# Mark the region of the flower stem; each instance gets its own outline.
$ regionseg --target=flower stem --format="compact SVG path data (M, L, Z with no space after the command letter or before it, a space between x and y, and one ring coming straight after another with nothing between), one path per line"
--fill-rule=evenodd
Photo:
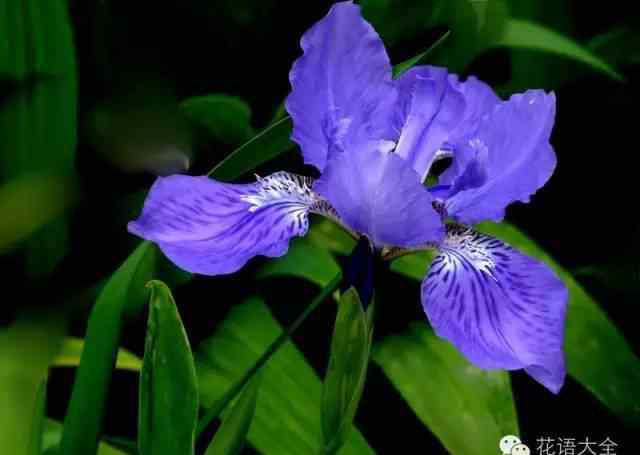
M197 429L196 436L200 437L203 432L211 423L226 407L258 371L297 329L318 306L338 288L342 280L342 273L339 272L322 290L298 317L267 349L256 362L212 407L208 409L203 417L199 421Z

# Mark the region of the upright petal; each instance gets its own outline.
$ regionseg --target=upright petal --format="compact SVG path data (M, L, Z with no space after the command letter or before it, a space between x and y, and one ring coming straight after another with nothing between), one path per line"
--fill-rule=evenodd
M551 176L556 166L556 156L549 141L555 117L555 96L539 90L532 90L511 97L508 101L497 104L491 114L481 118L475 132L463 142L455 145L454 162L458 155L475 156L486 154L484 169L486 176L485 182L479 186L460 185L459 192L451 195L446 204L447 213L462 224L471 224L486 220L500 221L504 218L506 206L515 201L528 202L531 195L544 185ZM461 166L457 170L452 167L452 171L443 173L443 180L452 184L465 172ZM468 162L478 166L478 159L471 159Z
M449 74L449 82L454 89L461 93L464 99L464 112L463 117L455 131L448 140L454 144L458 139L468 137L469 134L477 130L479 121L484 117L492 113L494 108L501 100L489 85L472 76L461 82L457 74Z
M452 86L446 69L429 66L418 66L404 73L397 81L398 93L398 101L394 118L394 125L400 133L395 152L410 163L414 170L424 179L428 172L439 151L462 120L465 110L465 103L462 94Z
M560 279L544 264L518 252L499 240L475 232L468 228L454 227L448 229L447 236L422 285L422 303L428 317L437 334L453 343L469 360L480 368L493 369L525 369L529 375L556 394L564 383L565 371L563 348L564 327L568 293Z
M177 175L157 179L147 196L141 216L129 224L129 231L147 240L155 242L166 255L178 266L190 272L211 275L232 273L240 268L251 258L257 255L276 257L286 253L291 237L304 235L308 228L308 213L317 209L321 210L327 206L311 189L311 181L307 178L284 172L279 172L249 184L231 184L214 181L205 176L195 177Z
M391 66L382 41L373 28L361 16L360 7L350 2L335 3L326 16L305 33L300 42L304 53L294 64L290 73L292 91L286 101L286 107L293 120L294 126L292 139L300 145L305 161L322 171L326 164L330 151L337 149L348 149L350 143L370 139L391 139L390 115L394 97Z
M314 186L315 190L327 199L337 212L341 220L355 231L365 234L378 247L389 245L404 247L412 247L438 242L443 238L444 230L440 216L432 206L433 198L422 184L420 176L401 158L394 153L374 148L370 150L365 147L365 150L353 150L348 153L341 153L332 158L321 177Z

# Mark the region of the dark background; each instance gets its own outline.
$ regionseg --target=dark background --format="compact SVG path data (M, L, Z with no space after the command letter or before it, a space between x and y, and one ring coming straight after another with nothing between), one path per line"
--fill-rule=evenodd
M12 290L23 292L28 303L45 294L63 302L68 297L66 289L90 286L109 274L122 262L136 241L125 230L126 221L135 214L132 207L155 177L108 153L120 145L105 144L99 129L99 117L106 111L112 120L110 134L135 144L164 140L193 150L189 173L204 173L233 149L227 145L215 142L180 118L176 102L191 96L212 93L234 94L246 100L253 110L252 126L264 127L289 91L288 70L300 51L297 43L303 31L326 13L330 1L293 2L237 0L193 0L177 2L72 0L71 5L80 80L80 138L77 163L83 197L73 214L72 253L56 271L55 278L35 287L28 284L17 269L2 261ZM596 265L597 274L580 274L579 280L607 312L639 354L640 336L637 330L636 306L640 292L638 197L638 107L640 100L638 60L618 62L627 82L618 83L575 63L547 57L544 64L532 53L530 86L557 90L558 114L553 138L559 165L550 183L537 193L530 205L511 207L507 216L569 270L580 271ZM608 436L620 444L619 453L638 453L633 429L627 428L581 386L569 377L561 395L555 396L518 371L512 377L523 440L533 448L539 436L602 440ZM234 277L197 279L174 292L193 346L210 333L234 303L250 293L261 292L283 324L291 321L317 289L303 281L272 279L256 289L250 277L257 262ZM398 398L389 382L376 366L372 365L356 424L378 453L444 453L441 444L415 417L406 404ZM537 19L570 34L581 43L616 26L637 27L631 1L586 2L577 0L565 2L538 1ZM382 305L376 328L376 338L402 331L410 321L425 318L418 302L418 283L384 275L375 278ZM113 386L121 398L110 402L106 424L108 434L134 437L136 425L137 381L135 375L117 372ZM319 373L325 369L334 314L332 308L321 308L293 338ZM477 58L466 72L476 74L496 87L511 80L510 52L494 51ZM62 420L72 385L73 370L57 369L52 373L49 414ZM409 39L400 39L388 48L393 63L420 53L438 35L429 27ZM125 345L137 353L142 352L144 325L144 319L126 331ZM304 170L296 150L266 166L263 173L273 169ZM83 336L88 307L75 318L73 329L77 336ZM607 271L615 273L620 282L602 278Z

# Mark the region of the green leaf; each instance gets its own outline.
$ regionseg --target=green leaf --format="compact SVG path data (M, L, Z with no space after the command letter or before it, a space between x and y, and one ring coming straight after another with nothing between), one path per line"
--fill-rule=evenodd
M262 454L295 455L319 452L323 447L320 417L321 397L321 383L316 373L291 341L286 341L262 369L262 381L255 412L254 423L249 430L248 441ZM227 318L219 327L212 337L203 342L196 354L196 366L198 374L200 395L203 406L210 407L219 401L245 372L250 370L263 353L284 331L261 300L254 298L234 307ZM353 431L340 454L368 454L373 453L358 431Z
M424 322L416 323L404 334L388 337L374 346L373 359L383 370L386 375L417 416L440 440L449 453L460 455L469 455L497 453L497 442L505 435L518 434L517 418L508 373L501 371L485 371L472 366L451 344L437 337Z
M100 436L106 400L113 370L115 365L122 330L126 317L137 312L146 304L147 292L144 286L152 277L155 255L153 246L147 242L143 242L111 277L102 290L89 318L84 348L76 375L75 382L66 416L61 446L62 452L66 455L83 455L95 453Z
M620 81L624 78L608 63L581 45L557 32L535 23L520 19L509 18L500 36L492 43L492 47L504 47L535 50L559 55L585 64L616 80Z
M331 353L322 391L322 410L321 417L322 429L325 446L325 453L335 453L343 444L352 430L352 425L364 387L371 347L372 329L357 292L352 286L340 297L331 345Z
M56 357L52 360L52 366L59 367L74 367L79 365L82 353L84 349L84 340L72 337L65 338L60 351ZM138 356L123 348L118 350L115 368L124 370L139 371L142 365L142 361Z
M45 429L46 419L47 383L45 379L40 385L37 393L36 404L34 411L34 416L31 431L31 437L29 450L26 452L32 455L40 455L42 452L42 440Z
M188 339L170 291L166 285L159 281L152 281L147 285L151 290L150 306L144 357L140 378L140 403L138 437L140 455L155 455L194 454L195 432L198 410L197 382L194 363Z
M325 249L319 247L304 237L293 240L286 255L282 257L268 261L265 265L260 268L257 274L257 278L266 278L280 276L296 276L310 281L321 287L325 286L340 272L340 268L333 256Z
M419 281L423 280L427 272L427 270L431 262L435 255L435 251L422 251L399 257L392 262L390 268L394 272Z
M224 419L207 449L204 455L235 455L240 453L242 449L254 416L261 378L260 372L253 377L253 378L247 385L232 409Z
M311 242L318 248L327 249L333 253L343 255L349 255L352 251L356 244L355 240L350 234L337 224L326 218L312 225L305 239Z
M42 443L42 452L46 455L62 455L62 452L58 448L62 435L63 426L60 422L50 419L46 419L44 433ZM125 455L127 454L103 442L99 443L97 451L97 455Z
M247 103L237 97L221 94L213 94L186 99L181 104L182 111L191 119L206 128L213 137L222 142L231 145L237 145L245 142L255 135L250 123L251 110Z
M479 230L507 242L524 253L539 259L555 270L568 288L570 296L565 334L565 349L568 373L589 390L606 406L626 422L633 425L640 425L640 390L637 386L640 381L640 361L615 325L610 320L594 299L587 293L573 277L527 236L511 225L504 223L499 224L485 223L479 226Z
M0 151L0 183L37 175L48 175L65 180L74 175L75 163L77 87L75 59L71 28L67 11L67 3L63 0L11 0L3 2L2 16L6 27L2 29L3 38L0 53L0 78L8 78L14 81L14 89L0 106ZM66 252L67 238L67 227L65 219L59 216L52 219L47 219L48 225L34 233L27 244L27 268L34 276L49 273ZM53 205L65 205L63 200Z
M60 216L69 206L72 199L68 181L58 176L48 175L31 175L15 178L0 187L0 212L4 218L0 228L0 253L13 248L22 241Z
M266 162L292 149L295 145L290 139L292 128L291 118L287 116L273 123L235 150L217 165L213 169L209 174L217 179L225 181L232 180L240 176Z
M446 40L450 37L451 33L450 31L447 31L425 51L403 62L396 64L393 68L393 72L394 78L398 77L408 70L414 66L427 61L429 56L436 50L443 45Z
M60 348L64 333L64 324L60 318L48 313L22 314L14 324L7 328L0 329L0 389L3 395L2 404L0 408L0 446L3 452L13 455L32 455L34 451L34 441L40 432L43 415L44 398L42 388L47 377L49 364Z

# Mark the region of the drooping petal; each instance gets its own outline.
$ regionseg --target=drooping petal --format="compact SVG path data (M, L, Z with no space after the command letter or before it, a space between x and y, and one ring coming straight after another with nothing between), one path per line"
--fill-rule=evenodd
M460 185L459 192L451 195L446 204L447 213L462 224L472 224L485 220L501 221L504 217L506 206L515 201L528 202L531 195L544 185L551 176L556 166L556 156L549 141L555 117L555 96L540 90L533 90L513 96L509 100L496 105L492 113L481 118L474 134L464 142L455 145L454 160L458 154L475 157L468 162L478 166L479 160L484 159L485 182L479 186ZM452 166L452 172L443 174L441 184L447 181L452 184L465 172L462 166L457 171Z
M465 103L462 94L452 86L446 69L432 66L418 66L404 73L397 81L398 93L398 101L393 123L400 134L395 152L410 163L414 170L424 179L439 151L462 120L465 110Z
M203 176L196 177L177 175L157 179L149 192L140 217L128 225L129 231L145 239L156 243L165 254L178 266L190 272L208 275L214 275L231 273L239 269L251 258L258 255L277 257L286 253L291 237L304 235L308 228L308 212L321 211L328 205L311 190L311 179L284 172L279 172L249 184L231 184L218 182Z
M378 247L389 245L404 247L412 247L438 242L443 238L444 230L440 216L433 208L433 198L422 184L420 177L407 162L394 153L374 148L370 149L352 150L348 153L341 153L332 158L321 177L314 185L314 190L326 198L335 209L341 220L353 230L365 234Z
M568 291L559 278L544 264L520 253L497 239L460 227L450 227L440 253L434 260L422 286L422 304L436 333L451 342L477 367L489 369L525 369L529 375L556 394L564 383L565 371L563 348L564 328Z
M326 16L305 33L300 42L304 53L294 64L290 73L292 91L286 101L286 107L293 120L294 126L292 139L300 145L306 163L311 164L322 171L326 164L330 150L347 150L350 143L375 139L392 139L391 120L392 105L395 99L392 79L391 66L382 41L373 28L361 16L360 7L350 2L335 3Z

